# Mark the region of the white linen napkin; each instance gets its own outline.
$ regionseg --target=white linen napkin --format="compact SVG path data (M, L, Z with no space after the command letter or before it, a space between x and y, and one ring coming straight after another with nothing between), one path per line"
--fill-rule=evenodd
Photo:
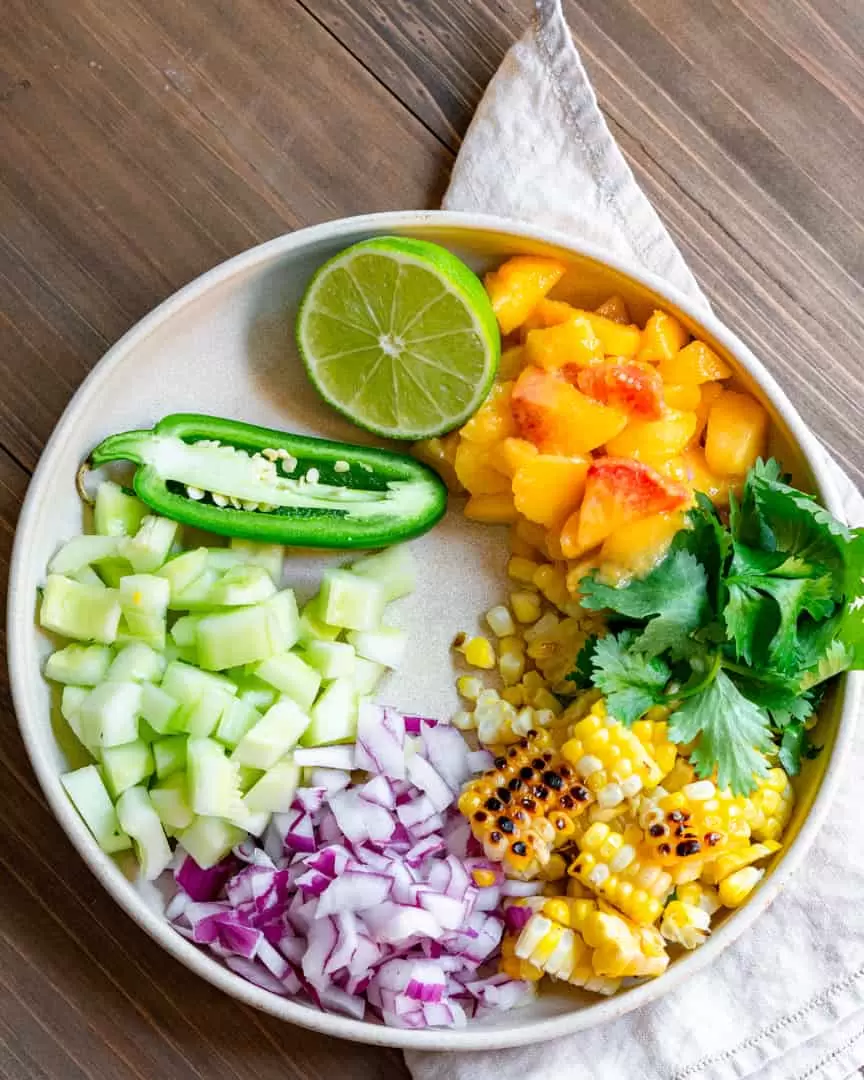
M539 1046L495 1052L446 1054L408 1052L405 1058L416 1080L549 1080L550 1076L589 1080L843 1080L864 1063L864 844L859 833L864 822L859 777L864 776L864 740L859 738L828 820L800 871L750 930L708 968L656 1002L608 1024ZM483 97L458 158L443 206L448 209L484 211L556 228L636 259L707 306L707 302L671 238L641 190L609 132L563 18L559 0L538 0L534 27L511 50ZM851 524L864 524L864 501L843 472L835 466Z

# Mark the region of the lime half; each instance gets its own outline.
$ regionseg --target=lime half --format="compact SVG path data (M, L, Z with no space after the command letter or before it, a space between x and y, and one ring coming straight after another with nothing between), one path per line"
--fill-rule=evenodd
M500 352L500 336L494 314L482 283L470 269L448 250L428 242L385 236L358 243L328 261L314 276L302 301L297 322L297 342L311 381L326 401L362 428L389 438L413 440L441 434L462 424L486 398L497 369Z

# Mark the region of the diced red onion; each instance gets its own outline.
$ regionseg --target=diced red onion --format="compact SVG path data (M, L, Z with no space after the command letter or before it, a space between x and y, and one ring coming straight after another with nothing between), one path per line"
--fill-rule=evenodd
M177 883L184 892L195 901L205 901L214 899L238 868L237 860L229 856L207 869L203 869L187 854L174 876Z
M355 767L374 774L381 774L397 779L405 779L405 725L400 715L385 707L363 701L359 707L357 737L355 748Z
M503 897L517 897L521 898L538 895L542 893L544 886L544 882L536 880L530 881L522 881L514 879L505 879L501 884L501 892Z
M392 878L380 873L346 870L339 877L332 881L322 893L318 905L317 914L319 918L344 912L360 912L379 905L389 898L392 890Z
M323 787L329 795L348 787L351 781L350 773L340 769L324 768L315 768L310 770L308 780L311 787Z
M454 792L427 759L417 754L408 760L407 767L408 776L412 783L424 793L435 811L439 813L449 807L454 800Z
M378 775L360 787L358 792L361 799L392 811L395 807L395 796L392 785L386 776Z

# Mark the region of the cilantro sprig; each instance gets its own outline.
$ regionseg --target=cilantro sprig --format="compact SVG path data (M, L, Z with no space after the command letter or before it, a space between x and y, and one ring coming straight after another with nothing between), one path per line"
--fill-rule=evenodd
M695 745L690 758L699 776L717 775L719 784L741 794L750 792L767 767L765 753L776 747L784 769L797 774L802 759L819 753L809 740L806 722L815 709L824 682L845 669L864 667L864 530L850 531L809 495L791 487L776 461L758 462L748 474L739 500L732 496L727 524L702 494L664 559L646 576L612 587L591 574L579 583L583 607L610 612L614 631L601 639L589 638L571 677L578 686L594 685L604 693L610 713L628 726L654 705L673 705L668 734L673 741Z

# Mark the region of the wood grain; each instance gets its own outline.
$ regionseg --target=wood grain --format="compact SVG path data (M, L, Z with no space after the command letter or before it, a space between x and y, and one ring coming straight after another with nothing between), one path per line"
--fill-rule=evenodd
M78 0L6 0L0 25L0 573L5 584L13 529L30 471L72 392L106 348L149 309L195 275L252 244L308 223L355 212L436 205L473 110L507 48L529 23L526 0ZM857 477L864 477L864 435L858 418L864 332L864 192L864 8L855 0L566 0L567 15L614 134L719 311L780 378L810 423ZM47 811L16 733L5 672L0 680L0 711L6 727L0 766L0 1077L26 1080L281 1077L397 1077L406 1075L399 1055L324 1039L239 1007L169 959L121 913L82 865Z

